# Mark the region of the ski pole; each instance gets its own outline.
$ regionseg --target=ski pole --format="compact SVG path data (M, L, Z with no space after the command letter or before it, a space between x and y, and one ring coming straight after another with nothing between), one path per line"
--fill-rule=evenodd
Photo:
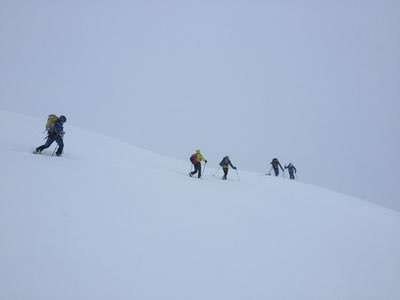
M54 156L55 153L58 148L57 146L56 146L53 151L51 156Z
M203 172L203 177L205 175L205 171L206 165L207 164L205 161L204 165L203 170L202 174Z
M271 176L271 172L273 167L271 165L271 167L268 173L266 173L266 175Z

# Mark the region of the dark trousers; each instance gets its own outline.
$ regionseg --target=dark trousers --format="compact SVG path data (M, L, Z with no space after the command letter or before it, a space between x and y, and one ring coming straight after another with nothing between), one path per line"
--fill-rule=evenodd
M275 176L279 176L279 168L277 167L273 167L273 168L275 175Z
M223 175L222 179L226 180L227 178L229 167L223 167L222 170L223 168L224 176Z
M291 173L289 170L289 173L290 179L294 180L295 178L293 170Z
M194 171L193 171L190 173L191 175L192 176L196 174L197 172L198 174L198 178L202 177L201 176L201 163L199 162L195 164L194 165Z
M56 155L60 155L62 154L64 145L63 140L60 136L56 135L49 135L47 138L46 143L36 148L36 151L39 152L43 151L45 149L49 148L54 141L56 141L58 148L56 152Z

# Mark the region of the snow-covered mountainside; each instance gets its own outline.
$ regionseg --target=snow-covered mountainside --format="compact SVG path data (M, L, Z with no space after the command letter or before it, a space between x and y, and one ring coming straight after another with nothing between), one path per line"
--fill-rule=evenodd
M363 299L400 299L400 213L363 201L302 183L240 171L238 177L233 171L228 182L213 176L220 157L209 157L204 179L200 180L188 177L189 162L163 157L110 138L78 129L66 122L65 153L63 157L50 157L54 146L47 150L47 155L34 155L30 152L42 142L44 121L0 111L0 299L46 300L131 299L208 299L305 299Z

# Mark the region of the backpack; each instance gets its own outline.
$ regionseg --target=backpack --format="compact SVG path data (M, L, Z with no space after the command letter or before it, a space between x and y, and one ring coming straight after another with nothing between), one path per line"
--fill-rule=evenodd
M52 114L51 113L48 117L46 124L46 130L48 131L52 131L56 122L58 119L58 117L56 115Z
M191 160L192 164L196 164L198 162L197 159L197 154L192 154L190 157L190 162Z

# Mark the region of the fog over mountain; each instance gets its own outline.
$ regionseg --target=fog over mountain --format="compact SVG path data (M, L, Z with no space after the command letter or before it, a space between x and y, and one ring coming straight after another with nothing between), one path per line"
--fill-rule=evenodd
M68 119L65 152L68 153L69 124L93 130L168 156L187 159L191 151L199 147L212 165L228 153L240 169L261 172L269 171L269 163L275 155L283 162L293 161L299 172L299 180L370 200L391 208L400 209L397 171L400 167L399 153L400 111L400 1L375 1L128 1L14 1L0 0L0 109L45 118L50 113L64 113ZM82 143L81 150L86 153L101 145ZM14 132L23 138L25 132Z

